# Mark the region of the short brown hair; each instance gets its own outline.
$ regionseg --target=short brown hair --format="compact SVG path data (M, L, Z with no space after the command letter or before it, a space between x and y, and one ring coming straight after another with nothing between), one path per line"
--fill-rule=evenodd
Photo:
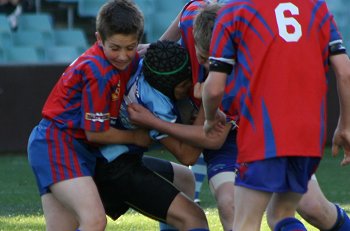
M221 7L221 5L217 3L210 3L199 10L198 14L195 17L193 24L193 32L194 40L196 44L201 50L210 52L209 51L211 38L214 25L217 14L217 13Z
M116 34L123 34L125 35L136 34L139 42L143 36L144 26L144 18L142 13L133 1L129 0L110 0L102 6L99 11L96 20L96 30L100 35L103 42L108 38Z

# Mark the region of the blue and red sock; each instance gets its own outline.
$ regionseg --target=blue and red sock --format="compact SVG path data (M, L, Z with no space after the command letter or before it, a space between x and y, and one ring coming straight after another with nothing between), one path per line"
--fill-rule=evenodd
M349 231L350 229L350 221L349 217L345 211L341 208L340 209L339 205L335 204L337 211L337 218L336 222L333 227L329 230L327 231Z

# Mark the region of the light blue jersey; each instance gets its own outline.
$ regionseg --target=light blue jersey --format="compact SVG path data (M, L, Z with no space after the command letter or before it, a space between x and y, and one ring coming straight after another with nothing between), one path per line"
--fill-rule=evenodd
M141 60L139 64L137 72L131 77L127 85L127 87L120 110L118 119L111 120L112 127L118 125L118 128L131 129L136 129L135 125L131 124L127 110L128 104L132 103L136 103L140 104L152 112L156 116L163 120L174 123L178 118L176 109L173 101L162 93L150 86L144 77L143 73L141 72L142 68L143 60ZM129 145L113 144L111 145L106 145L100 148L102 155L110 162L112 161L122 154L135 150L140 148L134 145ZM155 140L159 140L167 136L166 134L162 134L155 130L150 130L150 136Z

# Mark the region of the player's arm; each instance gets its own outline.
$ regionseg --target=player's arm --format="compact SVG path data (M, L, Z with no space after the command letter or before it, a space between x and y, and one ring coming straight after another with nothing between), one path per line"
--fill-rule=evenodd
M203 85L202 98L203 108L204 106L205 119L204 128L206 133L208 134L214 131L215 127L219 124L224 124L226 119L225 115L218 109L220 105L224 94L227 75L227 72L219 72L215 70L214 71L210 71L208 76ZM222 65L230 65L228 64L224 64L220 62ZM214 64L210 64L211 67Z
M194 125L188 125L168 122L161 119L155 116L148 110L142 106L138 104L129 104L128 109L129 117L132 122L139 126L157 130L158 131L169 135L180 140L196 147L211 149L216 149L220 148L225 140L228 133L231 128L231 125L228 125L223 128L219 129L214 133L210 137L205 135L203 131L203 124L202 126L203 116L199 114L194 123Z
M177 41L181 38L181 34L180 30L178 26L180 21L181 14L181 10L180 12L172 22L166 30L162 35L159 40L164 40Z
M160 140L160 142L171 154L175 156L178 161L184 165L188 165L187 166L195 164L198 158L202 151L202 148L197 147L190 145L175 138L171 136L169 136Z
M100 132L85 131L87 138L90 142L101 144L134 144L143 147L147 147L152 143L152 139L149 135L149 131L145 129L127 130L120 130L113 127L109 127L111 128L106 131Z
M331 66L336 76L337 82L337 88L339 99L340 109L340 113L337 127L334 134L333 139L332 153L334 156L338 154L340 146L344 151L344 158L341 163L341 165L345 165L350 164L350 90L350 62L349 57L345 54L337 54L330 57Z
M203 127L198 125L167 124L163 132L170 135L169 136L159 141L176 157L178 161L185 165L191 165L195 164L198 158L202 151L203 147L207 147L209 149L215 149L220 147L224 141L227 135L231 128L231 125L226 125L224 131L220 134L217 135L217 137L209 138L204 134ZM171 132L175 136L170 136ZM185 129L181 129L182 126ZM164 123L169 123L168 121Z

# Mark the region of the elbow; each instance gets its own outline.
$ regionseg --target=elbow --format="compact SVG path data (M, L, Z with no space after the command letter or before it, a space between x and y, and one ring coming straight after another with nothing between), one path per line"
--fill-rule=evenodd
M190 166L195 164L197 160L197 158L187 158L181 161L181 162L183 165Z
M200 154L199 152L199 154L195 153L187 153L186 155L182 155L182 156L176 159L182 164L187 166L194 165L196 162Z

